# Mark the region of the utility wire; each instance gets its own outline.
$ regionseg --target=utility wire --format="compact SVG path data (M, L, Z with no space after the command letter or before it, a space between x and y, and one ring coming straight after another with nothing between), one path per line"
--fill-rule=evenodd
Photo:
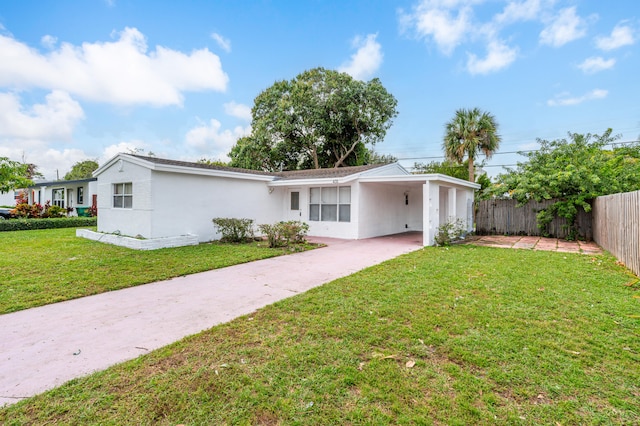
M398 159L399 161L414 160L439 159L444 159L445 157L443 154L438 156L432 156L410 157L399 157ZM493 156L499 155L516 154L521 154L534 152L538 152L540 150L522 150L521 151L517 151L495 152ZM640 141L635 140L633 141L614 142L604 145L607 146L611 146L614 148L619 145L623 146L624 145L639 143ZM391 153L386 155L392 155Z

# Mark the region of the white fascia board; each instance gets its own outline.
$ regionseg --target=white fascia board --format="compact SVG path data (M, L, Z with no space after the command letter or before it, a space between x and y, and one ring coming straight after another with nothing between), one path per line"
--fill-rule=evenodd
M249 180L269 182L275 179L275 176L261 175L257 175L246 173L221 170L200 168L171 165L152 163L150 169L156 171L197 175L202 175L207 176Z
M367 177L365 176L360 178L360 182L365 183L383 183L387 182L391 183L408 182L420 182L437 181L452 184L456 186L464 187L474 189L479 189L482 185L441 174L422 174L418 175L410 175L388 176L373 176Z
M104 164L97 169L93 172L93 176L96 177L104 171L109 168L117 162L123 160L152 170L152 163L148 161L123 153L118 153Z
M96 177L102 173L104 171L113 165L123 154L118 154L116 155L106 162L92 173L92 176Z
M364 171L359 174L359 176L366 176L371 175L373 176L378 175L388 170L396 170L399 174L406 175L410 175L410 172L405 169L402 165L396 162L397 163L389 163L385 165Z
M299 179L282 179L273 181L268 183L268 186L273 187L303 186L314 186L333 185L337 185L349 183L360 178L359 174L352 175L336 178L321 178Z

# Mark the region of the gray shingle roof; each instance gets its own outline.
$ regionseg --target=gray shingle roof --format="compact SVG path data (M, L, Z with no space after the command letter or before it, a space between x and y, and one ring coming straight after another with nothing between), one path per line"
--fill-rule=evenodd
M348 176L385 165L383 164L375 164L359 166L354 166L334 168L314 169L277 172L269 172L239 168L207 164L203 163L180 161L148 156L144 156L136 154L128 154L134 157L157 164L169 165L194 168L216 170L239 173L267 176L272 176L277 179L288 180L326 178L338 178Z
M277 176L283 179L303 179L326 178L337 178L344 177L379 167L385 164L370 164L372 165L354 166L334 168L314 169L290 171L287 171L276 173Z
M266 172L257 170L253 170L208 164L204 163L182 161L166 159L150 156L144 156L136 154L128 154L134 157L157 164L177 166L193 168L217 170L230 172L260 175L275 176L275 173Z

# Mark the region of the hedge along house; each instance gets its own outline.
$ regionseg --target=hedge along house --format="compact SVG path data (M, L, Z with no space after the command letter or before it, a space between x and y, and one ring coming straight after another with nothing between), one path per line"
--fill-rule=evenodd
M86 215L89 208L96 205L97 199L97 178L93 177L88 179L48 181L37 182L32 186L28 188L28 200L30 204L37 203L44 206L48 201L51 206L58 206L69 210L69 216L81 215L80 216Z
M122 244L122 236L136 237L138 241L145 240L138 248L155 248L210 241L219 238L211 219L218 217L253 219L257 224L291 220L308 222L310 236L360 239L412 231L422 231L424 245L432 245L438 225L460 218L468 230L472 230L472 211L474 191L479 185L447 176L435 174L412 175L398 163L314 170L290 171L272 173L120 153L96 170L98 201L98 233L78 232L82 236Z

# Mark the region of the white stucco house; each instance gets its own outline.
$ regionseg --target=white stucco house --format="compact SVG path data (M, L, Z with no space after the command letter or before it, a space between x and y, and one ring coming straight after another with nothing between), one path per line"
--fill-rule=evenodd
M11 207L15 206L16 202L15 199L16 195L14 190L10 190L12 191L4 192L0 192L0 206L6 206Z
M78 235L105 241L106 234L135 237L139 240L158 241L140 249L210 241L219 238L212 223L214 217L251 218L257 224L299 219L309 224L309 236L361 239L412 231L422 231L424 245L432 245L438 226L448 221L460 219L471 232L474 190L480 185L439 174L412 175L398 163L300 171L265 172L179 161L129 154L119 154L96 170L98 210L98 237L89 232Z
M68 214L71 216L78 215L79 211L83 211L96 204L97 200L97 178L93 177L88 179L72 180L42 181L35 182L34 185L28 188L28 198L30 204L37 203L43 205L48 202L53 205L68 209L74 209Z

